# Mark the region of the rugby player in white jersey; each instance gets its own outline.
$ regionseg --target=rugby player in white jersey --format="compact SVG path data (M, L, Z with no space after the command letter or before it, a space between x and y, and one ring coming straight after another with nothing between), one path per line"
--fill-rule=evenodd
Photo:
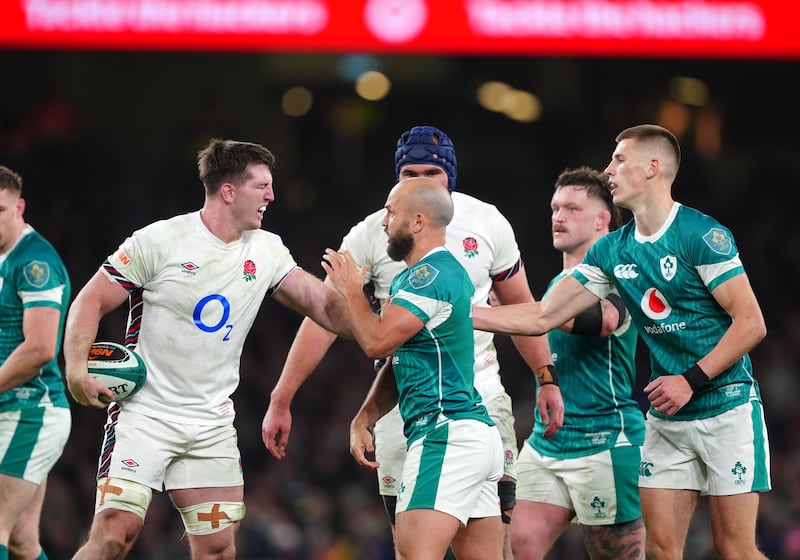
M193 558L235 558L235 530L245 513L242 472L231 395L238 386L240 357L245 340L266 294L332 329L343 298L315 277L299 268L278 235L260 229L266 208L274 199L272 171L276 162L271 152L259 144L214 139L198 155L199 176L205 188L205 203L200 210L153 223L133 233L106 261L78 294L68 314L64 349L69 390L79 404L104 407L113 395L87 373L87 356L102 317L129 299L130 311L125 344L136 348L148 367L148 379L140 391L126 401L108 404L108 417L98 469L95 515L87 542L74 558L117 559L125 557L139 535L153 492L167 490L184 523Z

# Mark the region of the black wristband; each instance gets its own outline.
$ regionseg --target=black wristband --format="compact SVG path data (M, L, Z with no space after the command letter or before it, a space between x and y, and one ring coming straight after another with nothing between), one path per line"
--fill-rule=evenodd
M597 304L590 307L575 317L573 321L572 334L593 336L597 336L602 332L603 320L602 311L600 302L598 300Z
M701 369L699 365L695 364L684 372L681 374L683 375L694 392L696 392L701 388L710 382L710 380L706 373Z
M619 317L618 323L616 328L619 328L624 322L628 315L627 309L622 301L621 297L616 293L612 292L607 295L606 300L610 303L617 309Z
M546 365L535 369L534 372L536 378L539 386L550 384L559 385L559 379L554 366L550 365Z

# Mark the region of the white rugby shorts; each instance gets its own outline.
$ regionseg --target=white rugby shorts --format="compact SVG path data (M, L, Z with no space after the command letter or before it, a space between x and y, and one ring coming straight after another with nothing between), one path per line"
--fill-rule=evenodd
M375 459L381 464L377 470L379 494L386 496L396 496L405 461L407 444L403 432L403 421L396 405L392 410L379 420L374 427L375 445ZM496 425L502 440L504 463L504 476L516 479L517 442L511 398L504 392L484 404L490 416Z
M582 525L608 525L631 522L641 517L638 482L641 449L637 446L624 446L602 451L588 456L563 459L544 456L535 450L526 442L523 446L517 465L519 477L517 481L516 496L518 501L523 500L555 505L575 512L575 520Z
M396 514L411 510L426 509L440 511L456 517L464 526L469 519L501 516L497 484L503 473L503 456L501 439L497 428L476 420L466 419L462 420L443 420L429 433L413 442L408 451L397 498Z
M233 424L213 426L184 424L153 418L131 411L120 410L112 405L109 409L109 418L105 428L105 435L98 470L98 479L110 477L136 481L158 491L177 489L243 486L243 478L237 434Z
M683 421L667 420L647 415L645 441L642 452L639 482L640 487L651 488L699 490L702 494L719 496L771 490L769 447L763 410L760 402L754 400L710 418Z
M0 473L26 480L37 485L41 484L62 454L70 433L71 425L71 414L69 409L47 405L14 411L0 412Z

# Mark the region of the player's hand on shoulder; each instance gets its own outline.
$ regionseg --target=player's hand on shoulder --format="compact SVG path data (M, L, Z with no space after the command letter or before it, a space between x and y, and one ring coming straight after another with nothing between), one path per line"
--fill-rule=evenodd
M277 459L281 459L285 457L292 423L292 417L289 407L280 406L271 401L262 422L262 439L269 453Z

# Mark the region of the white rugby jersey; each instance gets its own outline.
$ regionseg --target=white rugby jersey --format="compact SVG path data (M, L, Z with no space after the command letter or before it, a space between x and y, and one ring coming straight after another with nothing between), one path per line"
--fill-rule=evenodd
M133 233L103 265L106 274L129 290L131 303L126 344L135 347L148 367L147 381L139 392L121 405L142 414L183 423L213 425L231 423L234 417L234 407L230 396L238 386L240 375L240 358L245 340L266 294L274 292L282 281L297 265L279 236L263 230L245 231L241 239L227 244L216 237L203 225L198 211L151 224Z
M454 215L446 230L446 246L467 271L476 289L471 302L473 306L488 306L489 293L495 276L499 280L518 271L521 264L519 251L511 225L496 207L460 192L452 192ZM392 280L407 267L404 262L391 260L386 251L388 238L381 225L386 212L382 209L368 216L353 227L343 240L341 248L350 251L358 266L371 265L365 281L372 281L375 287L375 296L382 304L386 300ZM485 403L504 391L499 374L499 366L492 333L474 330L475 344L475 384Z

